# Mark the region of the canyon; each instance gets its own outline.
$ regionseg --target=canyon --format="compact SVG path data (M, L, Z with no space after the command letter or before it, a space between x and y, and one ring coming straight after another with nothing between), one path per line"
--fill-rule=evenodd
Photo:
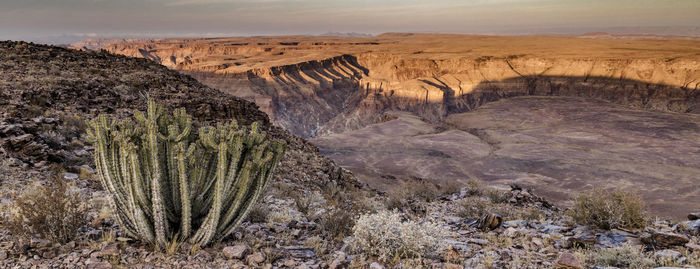
M292 36L189 39L151 39L89 43L93 47L128 56L145 58L191 76L211 87L255 103L268 115L274 124L311 141L323 152L376 189L390 191L397 181L427 181L443 185L473 179L504 185L514 183L529 187L553 201L566 203L580 190L596 186L637 191L645 197L655 213L677 217L693 210L700 201L700 101L700 40L613 40L535 36L521 37L389 33L373 37Z

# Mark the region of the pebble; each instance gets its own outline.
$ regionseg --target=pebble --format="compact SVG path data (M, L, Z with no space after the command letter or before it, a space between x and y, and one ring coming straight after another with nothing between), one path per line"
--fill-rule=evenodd
M560 269L581 269L584 267L583 266L579 260L578 260L574 254L567 252L563 252L559 257L555 265L555 268Z
M371 263L369 268L372 269L384 269L385 267L381 264L377 262L372 262L374 263Z
M237 245L224 247L222 251L224 256L229 259L242 259L247 253L249 249L250 248L246 245L242 244Z
M67 180L76 180L78 179L78 175L74 173L63 173L63 178Z
M265 257L263 253L261 252L258 252L251 254L246 257L246 262L250 265L257 265L265 261Z

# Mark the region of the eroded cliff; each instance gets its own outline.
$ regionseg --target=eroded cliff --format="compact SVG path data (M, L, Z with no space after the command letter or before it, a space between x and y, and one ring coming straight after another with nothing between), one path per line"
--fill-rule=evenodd
M687 113L700 113L700 95L698 88L700 81L700 50L697 41L631 41L530 37L515 38L509 37L430 35L384 35L376 38L338 38L322 41L309 37L266 38L200 40L169 40L157 42L118 44L107 47L110 51L132 56L144 57L189 74L208 85L255 102L279 125L303 137L312 137L356 129L383 120L385 111L396 110L412 112L428 122L440 122L450 114L469 111L485 103L512 96L538 95L590 97L642 109Z

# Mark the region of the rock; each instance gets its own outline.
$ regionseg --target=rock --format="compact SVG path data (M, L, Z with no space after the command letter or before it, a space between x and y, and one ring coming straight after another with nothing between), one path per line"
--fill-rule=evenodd
M694 251L700 251L700 245L691 243L687 243L685 246L685 247L693 250Z
M456 224L461 223L461 218L454 216L444 216L443 219L449 224Z
M261 252L257 252L252 254L251 254L246 257L246 261L248 264L249 265L257 265L265 261L265 257L263 253Z
M53 250L49 250L42 253L42 258L47 259L51 259L55 257L56 256L56 252Z
M696 219L698 220L687 221L683 223L691 230L690 232L695 234L700 235L700 219Z
M19 124L10 124L8 125L4 125L0 126L0 137L15 136L23 134L22 128L23 126Z
M489 243L489 241L487 240L475 238L470 238L466 241L469 243L471 243L481 245L488 245Z
M461 258L461 256L458 251L455 250L454 247L450 246L444 251L443 258L443 260L449 262L459 262Z
M329 266L329 269L333 269L346 268L348 264L347 257L345 253L343 252L337 252L336 255L337 255L335 259L333 260Z
M292 268L296 266L297 264L297 262L291 259L289 259L285 260L285 261L281 263L281 265L288 268Z
M505 236L512 237L516 237L520 232L520 231L512 227L508 227L510 228L505 229L503 233Z
M583 266L580 262L576 257L576 256L568 252L563 252L559 257L557 261L556 260L555 268L562 269L581 269L584 267Z
M542 239L541 239L537 237L533 237L531 240L531 242L535 244L536 246L541 247L543 246L543 242Z
M96 257L103 257L118 256L120 253L117 244L110 244L106 246L101 250L102 251L97 252Z
M651 230L650 233L645 233L641 238L642 242L646 244L660 247L665 248L684 245L690 241L687 236L670 232L666 232Z
M311 248L303 246L284 246L279 249L281 249L292 257L300 259L305 260L316 258L316 254L314 253L313 248Z
M78 175L74 173L63 173L63 178L67 180L76 180L78 179Z
M476 224L476 228L481 229L479 230L489 231L493 230L501 226L503 219L500 215L493 213L487 213L479 219L479 220Z
M550 224L545 224L535 228L545 233L550 234L560 234L566 231L570 230L570 228L562 226L554 225Z
M666 250L661 250L657 251L654 253L654 257L662 261L676 262L678 259L682 257L682 255L679 251L668 249L664 249Z
M374 262L370 264L369 268L372 269L384 269L385 267L381 264L377 262Z
M222 250L224 256L228 259L242 259L247 253L249 249L250 248L246 245L242 244L237 245L224 247Z
M583 247L592 245L596 243L597 242L597 238L593 235L588 234L584 234L582 235L574 236L569 238L568 241L570 241L574 247Z
M528 226L528 221L524 220L510 220L512 221L507 221L503 223L503 227L507 228L511 227L515 228L524 227Z
M463 268L462 266L452 263L444 263L440 264L439 268L446 269L459 269Z
M20 148L28 143L33 140L34 136L31 134L25 134L23 135L17 136L9 138L6 143L11 147L15 149Z
M699 220L700 218L700 212L696 213L692 213L687 216L688 220Z
M597 234L598 239L596 243L606 248L619 247L628 242L627 236L636 236L632 234L621 231L608 231L610 232L601 233Z
M89 269L110 269L114 267L108 262L95 262L93 263L88 264L86 268Z

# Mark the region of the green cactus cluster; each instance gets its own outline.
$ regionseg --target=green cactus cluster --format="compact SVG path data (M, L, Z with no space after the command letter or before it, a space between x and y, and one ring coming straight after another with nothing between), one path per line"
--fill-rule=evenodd
M94 146L95 163L102 186L110 196L110 201L116 213L115 219L128 235L163 248L170 242L186 242L201 246L221 240L230 235L260 198L271 180L278 162L285 150L284 142L267 140L265 132L259 131L256 122L248 128L238 126L236 122L203 127L196 131L192 124L192 119L183 108L176 109L171 115L161 106L149 99L147 112L134 111L135 118L119 121L100 115L89 122L88 139Z

